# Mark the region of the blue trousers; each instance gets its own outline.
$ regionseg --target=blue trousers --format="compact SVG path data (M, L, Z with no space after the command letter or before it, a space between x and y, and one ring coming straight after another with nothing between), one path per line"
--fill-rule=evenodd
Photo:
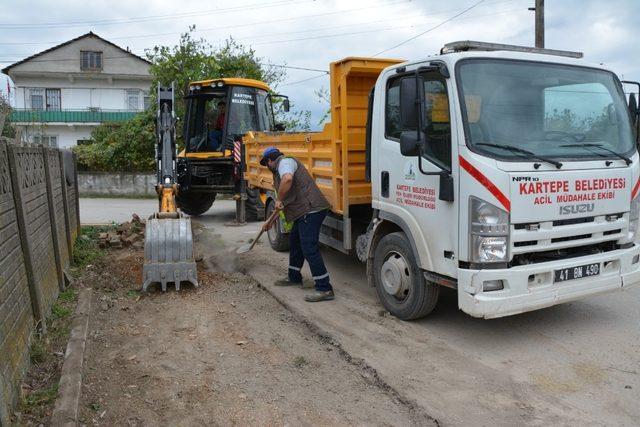
M288 278L291 282L302 283L301 269L305 260L308 262L315 284L316 291L327 291L332 290L328 273L319 249L319 237L321 225L327 214L326 210L308 214L296 220L289 235L290 243Z

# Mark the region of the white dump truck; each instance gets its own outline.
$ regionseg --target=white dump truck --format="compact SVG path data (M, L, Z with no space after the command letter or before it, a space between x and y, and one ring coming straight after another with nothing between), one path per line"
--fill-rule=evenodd
M446 44L438 55L410 62L372 58L348 58L331 64L331 120L321 132L251 132L245 136L245 178L251 188L259 189L267 210L273 209L272 174L258 163L262 149L272 145L303 162L333 206L322 229L322 242L346 253L356 250L384 307L401 319L414 319L427 315L437 302L441 285L457 289L459 309L475 317L494 318L533 310L597 294L623 289L640 283L640 246L636 243L639 221L640 160L637 152L638 111L635 93L627 101L621 80L613 72L600 65L587 64L580 53L467 41ZM268 233L273 248L286 249L286 235L279 226ZM640 87L637 83L627 82L630 88Z

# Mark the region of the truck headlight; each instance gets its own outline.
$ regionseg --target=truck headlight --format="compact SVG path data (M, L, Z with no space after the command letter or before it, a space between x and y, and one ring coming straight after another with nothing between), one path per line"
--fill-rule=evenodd
M508 245L509 223L509 216L507 212L481 199L471 196L469 200L470 242L470 261L477 263L485 263L504 262L508 261Z
M636 198L632 200L630 207L628 237L627 236L628 243L632 243L638 240L638 235L640 220L640 197L636 197Z

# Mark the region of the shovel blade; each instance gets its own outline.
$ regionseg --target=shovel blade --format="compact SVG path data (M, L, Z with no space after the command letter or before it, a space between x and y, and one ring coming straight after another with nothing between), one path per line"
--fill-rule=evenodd
M252 249L253 245L252 243L242 245L240 248L239 247L236 251L237 254L241 254L249 252Z

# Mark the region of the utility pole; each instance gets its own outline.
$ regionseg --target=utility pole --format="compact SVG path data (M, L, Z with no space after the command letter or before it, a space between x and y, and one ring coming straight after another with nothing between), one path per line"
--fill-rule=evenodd
M544 11L544 0L535 0L536 6L527 9L531 11L535 11L535 48L545 48L545 44Z

